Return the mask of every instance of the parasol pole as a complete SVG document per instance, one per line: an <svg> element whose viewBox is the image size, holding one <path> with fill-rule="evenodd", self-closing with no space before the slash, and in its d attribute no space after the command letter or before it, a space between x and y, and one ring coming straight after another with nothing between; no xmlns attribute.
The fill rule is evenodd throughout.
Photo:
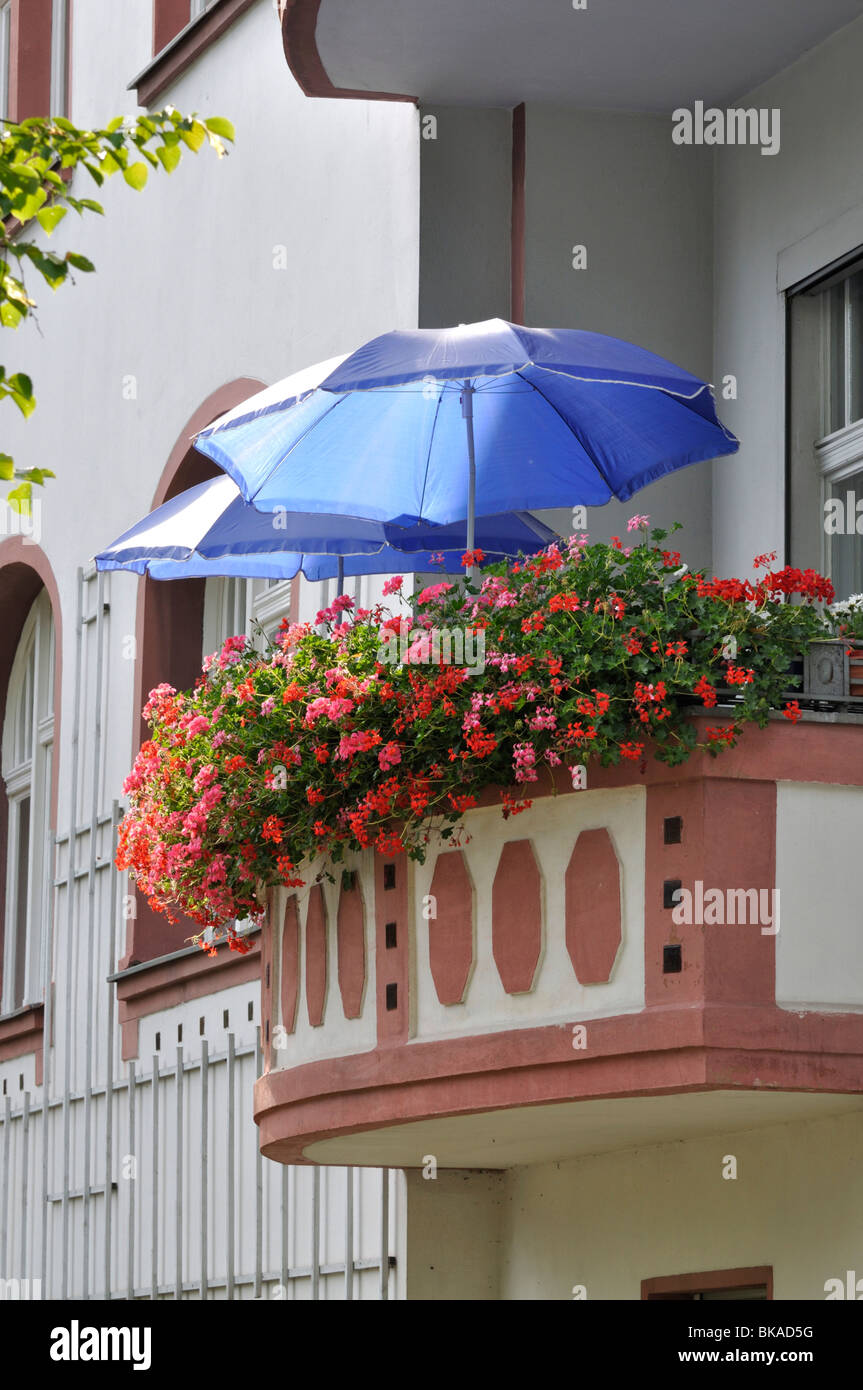
<svg viewBox="0 0 863 1390"><path fill-rule="evenodd" d="M345 576L345 564L343 554L339 554L337 561L337 598L343 593ZM337 617L336 626L342 626L342 612L340 611Z"/></svg>
<svg viewBox="0 0 863 1390"><path fill-rule="evenodd" d="M476 390L469 380L465 380L461 399L463 416L466 423L469 471L468 488L467 545L467 551L472 552L475 547L476 470L473 413L473 397ZM478 567L472 564L467 572L472 580L478 575Z"/></svg>

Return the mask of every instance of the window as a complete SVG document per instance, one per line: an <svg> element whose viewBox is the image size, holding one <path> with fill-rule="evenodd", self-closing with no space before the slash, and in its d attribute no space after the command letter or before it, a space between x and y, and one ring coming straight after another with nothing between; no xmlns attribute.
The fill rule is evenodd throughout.
<svg viewBox="0 0 863 1390"><path fill-rule="evenodd" d="M202 655L209 654L219 646L218 633L226 627L232 628L244 606L241 589L196 578L174 581L162 581L145 577L139 597L136 637L135 708L140 712L151 689L166 681L178 689L191 688L201 673ZM264 386L260 380L243 378L219 389L203 403L187 421L176 440L153 499L154 508L220 472L208 459L189 446L189 437ZM127 924L126 950L119 963L121 971L183 948L187 937L197 933L200 927L187 918L174 925L150 908L142 894L137 894L137 911ZM135 750L150 733L142 719L138 725Z"/></svg>
<svg viewBox="0 0 863 1390"><path fill-rule="evenodd" d="M263 647L265 638L273 641L283 620L290 617L294 585L299 585L301 581L298 575L295 580L287 580L273 579L255 582L251 614L254 624L254 635L259 646Z"/></svg>
<svg viewBox="0 0 863 1390"><path fill-rule="evenodd" d="M797 290L789 301L791 537L791 563L819 568L829 575L839 598L863 590L863 261L858 260Z"/></svg>
<svg viewBox="0 0 863 1390"><path fill-rule="evenodd" d="M218 3L218 0L154 0L154 54L158 55L166 47L195 20Z"/></svg>
<svg viewBox="0 0 863 1390"><path fill-rule="evenodd" d="M0 116L16 123L28 118L67 114L67 76L69 0L0 0Z"/></svg>
<svg viewBox="0 0 863 1390"><path fill-rule="evenodd" d="M214 577L206 580L203 619L203 656L219 651L227 637L247 633L262 650L266 641L274 638L283 619L291 613L292 580Z"/></svg>
<svg viewBox="0 0 863 1390"><path fill-rule="evenodd" d="M654 1301L771 1301L773 1296L773 1267L754 1267L671 1276L642 1280L641 1300Z"/></svg>
<svg viewBox="0 0 863 1390"><path fill-rule="evenodd" d="M51 606L44 589L34 602L25 623L10 676L2 738L2 774L8 803L4 950L1 1013L8 1013L41 999L44 966L43 950L47 937L43 923L50 904L49 812L53 745L54 636Z"/></svg>
<svg viewBox="0 0 863 1390"><path fill-rule="evenodd" d="M206 580L204 600L202 654L206 656L219 650L228 637L248 632L250 623L250 606L252 581L241 578L216 577Z"/></svg>

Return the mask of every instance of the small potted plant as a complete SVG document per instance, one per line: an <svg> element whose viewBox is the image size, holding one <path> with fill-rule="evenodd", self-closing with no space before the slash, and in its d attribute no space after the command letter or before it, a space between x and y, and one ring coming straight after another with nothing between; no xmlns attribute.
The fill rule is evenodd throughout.
<svg viewBox="0 0 863 1390"><path fill-rule="evenodd" d="M858 593L830 605L828 612L837 632L837 638L844 661L845 687L843 693L855 698L863 698L863 593Z"/></svg>

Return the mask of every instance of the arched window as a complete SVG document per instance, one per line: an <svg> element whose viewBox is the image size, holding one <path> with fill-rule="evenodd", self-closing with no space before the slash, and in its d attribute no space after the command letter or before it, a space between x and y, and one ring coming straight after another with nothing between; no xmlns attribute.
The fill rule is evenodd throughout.
<svg viewBox="0 0 863 1390"><path fill-rule="evenodd" d="M54 678L55 644L51 604L44 588L33 602L23 628L10 674L2 736L2 774L7 804L2 995L0 1013L5 1014L41 1000L44 968L45 918L50 902L50 867L49 838L54 728Z"/></svg>
<svg viewBox="0 0 863 1390"><path fill-rule="evenodd" d="M246 623L240 615L247 611L248 593L246 582L194 579L175 581L154 580L148 576L140 582L136 626L137 662L135 684L138 719L136 746L150 734L139 714L150 690L165 681L178 689L191 688L201 671L202 656L218 648L226 635L245 630ZM211 477L219 475L220 470L190 445L190 438L216 418L262 388L263 382L244 378L225 385L205 401L185 425L168 460L152 502L154 508ZM200 930L191 920L172 925L165 916L155 913L138 893L135 916L129 919L125 954L120 962L121 970L182 949L186 938Z"/></svg>

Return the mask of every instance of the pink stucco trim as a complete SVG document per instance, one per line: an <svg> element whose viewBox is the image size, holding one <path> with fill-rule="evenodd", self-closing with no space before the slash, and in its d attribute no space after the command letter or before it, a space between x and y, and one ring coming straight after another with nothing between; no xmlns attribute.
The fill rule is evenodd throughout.
<svg viewBox="0 0 863 1390"><path fill-rule="evenodd" d="M521 839L506 842L502 848L492 888L492 944L494 958L503 987L510 994L526 993L532 989L543 946L543 899L541 875L530 840Z"/></svg>

